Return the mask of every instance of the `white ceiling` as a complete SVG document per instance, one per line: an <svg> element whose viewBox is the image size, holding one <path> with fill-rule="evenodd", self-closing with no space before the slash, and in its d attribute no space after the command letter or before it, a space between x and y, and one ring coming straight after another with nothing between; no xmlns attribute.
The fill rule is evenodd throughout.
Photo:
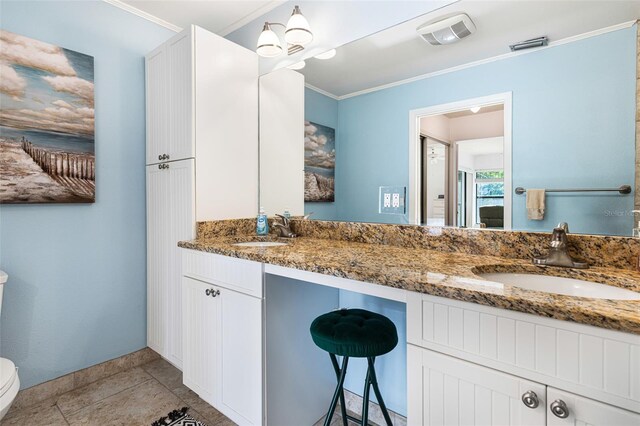
<svg viewBox="0 0 640 426"><path fill-rule="evenodd" d="M495 137L491 138L478 139L463 141L458 141L458 153L465 154L475 156L475 155L494 154L503 153L503 137Z"/></svg>
<svg viewBox="0 0 640 426"><path fill-rule="evenodd" d="M225 35L241 27L285 2L280 0L181 0L118 0L121 2L167 22L181 28L186 28L191 24L195 24L219 35Z"/></svg>
<svg viewBox="0 0 640 426"><path fill-rule="evenodd" d="M462 0L455 3L375 34L340 47L335 57L330 60L309 59L306 66L301 72L305 75L307 83L339 97L406 79L509 53L509 44L544 35L548 36L550 43L640 18L640 1L621 0L617 1L570 0L556 1L492 1ZM457 12L466 12L477 26L477 32L455 44L442 46L431 46L419 37L415 29L425 22Z"/></svg>

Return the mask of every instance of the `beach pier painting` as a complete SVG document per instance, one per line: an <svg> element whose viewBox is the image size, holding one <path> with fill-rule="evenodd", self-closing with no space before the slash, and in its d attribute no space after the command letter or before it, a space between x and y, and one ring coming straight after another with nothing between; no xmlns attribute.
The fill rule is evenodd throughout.
<svg viewBox="0 0 640 426"><path fill-rule="evenodd" d="M304 202L334 202L335 198L335 129L305 120L305 134L304 145L305 149L304 170L305 181L304 192Z"/></svg>
<svg viewBox="0 0 640 426"><path fill-rule="evenodd" d="M34 203L95 203L94 76L94 57L6 31L0 29L0 204Z"/></svg>

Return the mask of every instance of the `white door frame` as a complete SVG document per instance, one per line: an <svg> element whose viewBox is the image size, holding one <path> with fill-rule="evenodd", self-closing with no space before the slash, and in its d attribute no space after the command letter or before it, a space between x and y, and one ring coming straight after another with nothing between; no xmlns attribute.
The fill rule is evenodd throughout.
<svg viewBox="0 0 640 426"><path fill-rule="evenodd" d="M421 163L420 154L420 119L426 116L438 115L470 108L476 106L485 106L499 104L504 104L504 188L505 192L504 205L504 230L511 230L512 226L512 92L505 92L492 95L453 102L409 111L409 185L408 189L409 199L409 224L419 224L421 213L420 196L421 192L420 171Z"/></svg>

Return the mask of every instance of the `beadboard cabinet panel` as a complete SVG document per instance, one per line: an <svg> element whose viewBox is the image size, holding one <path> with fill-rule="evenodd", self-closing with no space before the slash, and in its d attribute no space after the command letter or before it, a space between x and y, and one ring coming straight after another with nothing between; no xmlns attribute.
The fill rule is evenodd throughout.
<svg viewBox="0 0 640 426"><path fill-rule="evenodd" d="M163 260L169 258L169 235L165 232L157 232L169 224L169 212L167 208L169 185L169 175L155 165L147 166L146 173L147 238L147 345L158 353L166 353L167 335L167 313L168 295L167 291L169 272L169 264Z"/></svg>
<svg viewBox="0 0 640 426"><path fill-rule="evenodd" d="M407 305L407 330L409 343L446 353L497 369L572 391L634 411L640 411L639 369L640 361L640 336L516 312L410 292Z"/></svg>
<svg viewBox="0 0 640 426"><path fill-rule="evenodd" d="M632 412L605 404L567 392L549 387L547 391L548 408L554 401L562 401L566 404L568 411L568 415L565 419L555 416L549 407L547 416L548 421L547 426L635 426L640 425L640 414Z"/></svg>
<svg viewBox="0 0 640 426"><path fill-rule="evenodd" d="M168 94L169 112L168 116L169 130L169 138L167 154L169 154L169 160L176 160L195 157L194 121L193 112L194 96L193 59L193 31L184 31L169 41L166 46L168 63L167 69L168 73Z"/></svg>
<svg viewBox="0 0 640 426"><path fill-rule="evenodd" d="M193 250L184 249L182 252L183 274L192 278L218 285L257 297L262 297L263 293L263 285L262 281L263 267L261 263Z"/></svg>
<svg viewBox="0 0 640 426"><path fill-rule="evenodd" d="M194 159L178 161L147 166L147 252L148 256L147 301L148 345L179 368L182 360L181 292L182 266L177 241L191 239L195 237L193 200L194 182Z"/></svg>
<svg viewBox="0 0 640 426"><path fill-rule="evenodd" d="M221 387L221 376L220 367L221 363L220 350L221 336L219 332L221 328L221 319L220 298L210 296L212 291L218 290L209 284L185 277L182 281L182 304L184 313L182 322L184 351L183 360L183 383L195 392L204 400L214 406L219 406Z"/></svg>
<svg viewBox="0 0 640 426"><path fill-rule="evenodd" d="M153 51L147 55L145 63L146 99L146 164L154 164L162 161L162 155L168 152L169 148L169 123L168 118L169 104L168 75L168 63L166 47L163 45Z"/></svg>
<svg viewBox="0 0 640 426"><path fill-rule="evenodd" d="M409 407L409 424L436 426L447 425L476 425L480 426L507 425L517 426L524 425L538 426L544 425L546 420L545 401L546 390L544 385L415 346L409 345L408 350L410 363L408 367ZM534 408L527 407L520 398L527 392L534 392L539 400L539 405Z"/></svg>

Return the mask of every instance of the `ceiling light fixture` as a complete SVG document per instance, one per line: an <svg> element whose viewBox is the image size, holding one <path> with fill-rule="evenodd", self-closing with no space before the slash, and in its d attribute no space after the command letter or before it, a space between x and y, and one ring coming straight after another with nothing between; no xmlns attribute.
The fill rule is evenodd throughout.
<svg viewBox="0 0 640 426"><path fill-rule="evenodd" d="M476 113L480 111L481 107L479 106L475 106L470 108L470 111L475 114Z"/></svg>
<svg viewBox="0 0 640 426"><path fill-rule="evenodd" d="M303 69L306 65L305 60L298 62L286 67L292 70L299 70Z"/></svg>
<svg viewBox="0 0 640 426"><path fill-rule="evenodd" d="M256 53L261 56L266 57L275 57L281 54L283 49L281 45L278 35L272 30L271 26L280 26L285 28L284 38L288 45L287 48L288 55L291 55L304 49L304 46L313 40L313 35L310 29L309 23L301 12L299 6L295 5L292 14L288 21L286 27L284 24L275 22L265 22L263 29L258 39Z"/></svg>
<svg viewBox="0 0 640 426"><path fill-rule="evenodd" d="M280 41L277 35L271 28L270 24L267 22L265 22L263 29L259 37L257 45L256 53L261 56L266 57L274 57L279 56L282 52L282 48L280 44Z"/></svg>
<svg viewBox="0 0 640 426"><path fill-rule="evenodd" d="M444 45L456 42L472 34L476 31L476 26L468 15L461 13L447 18L427 23L421 26L416 30L423 39L432 45Z"/></svg>
<svg viewBox="0 0 640 426"><path fill-rule="evenodd" d="M330 50L315 56L316 59L327 60L332 58L335 57L336 53L336 49L332 49Z"/></svg>

